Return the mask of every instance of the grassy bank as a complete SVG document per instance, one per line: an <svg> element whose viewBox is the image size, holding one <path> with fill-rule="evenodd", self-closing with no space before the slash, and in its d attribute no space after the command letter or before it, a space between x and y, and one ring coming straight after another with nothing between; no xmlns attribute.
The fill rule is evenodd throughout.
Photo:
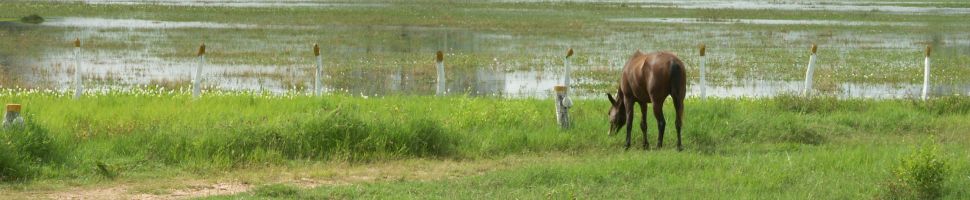
<svg viewBox="0 0 970 200"><path fill-rule="evenodd" d="M912 146L899 146L896 142L870 137L865 143L857 142L839 143L839 145L807 146L779 150L750 149L746 152L713 155L667 151L640 152L636 151L580 156L575 160L533 164L482 175L434 181L390 181L342 186L327 186L310 189L303 189L283 184L261 186L245 194L208 198L213 199L257 199L386 198L417 199L475 199L488 198L511 199L722 199L879 199L888 197L886 187L892 180L889 166L898 165L899 157L910 153ZM966 155L950 154L947 158L954 175L947 176L942 190L946 199L964 199L970 196L966 189L968 185Z"/></svg>
<svg viewBox="0 0 970 200"><path fill-rule="evenodd" d="M876 193L899 158L921 143L937 144L953 172L946 177L949 188L970 186L967 176L970 121L970 101L964 97L941 97L925 103L913 100L840 100L832 98L710 99L706 101L691 99L687 102L684 136L685 152L670 152L675 136L669 128L664 151L622 153L622 137L606 137L606 100L577 100L573 109L574 129L562 132L555 126L551 100L402 96L367 98L338 95L315 97L299 95L274 96L246 93L211 93L196 101L184 93L160 91L116 92L86 96L77 101L56 93L7 91L0 93L0 102L25 104L26 127L4 130L0 137L0 176L6 189L38 187L32 183L71 185L170 177L182 174L202 174L312 162L375 163L416 158L452 160L490 160L512 155L526 155L556 152L575 153L576 162L535 164L482 176L433 182L378 183L361 187L328 187L309 192L299 191L300 195L400 194L421 189L425 195L446 196L480 192L500 198L509 195L542 196L545 192L586 197L628 197L629 192L670 194L696 187L707 188L693 195L706 196L724 192L759 196L800 197L820 191L841 191L818 197L847 198ZM656 143L655 122L650 119L651 141ZM457 185L459 190L438 190L443 185ZM666 189L647 185L669 183ZM722 186L740 184L740 188L726 189ZM634 132L635 141L640 141L640 133ZM504 192L487 193L493 189Z"/></svg>

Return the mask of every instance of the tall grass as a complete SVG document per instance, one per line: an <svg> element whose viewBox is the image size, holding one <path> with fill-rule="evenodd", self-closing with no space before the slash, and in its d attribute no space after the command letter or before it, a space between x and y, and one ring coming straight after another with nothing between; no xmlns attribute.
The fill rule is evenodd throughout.
<svg viewBox="0 0 970 200"><path fill-rule="evenodd" d="M47 130L29 121L24 125L14 125L7 127L0 128L0 182L13 181L23 181L36 176L41 173L42 167L39 168L35 166L51 166L62 163L67 155L66 149L61 145L57 143Z"/></svg>
<svg viewBox="0 0 970 200"><path fill-rule="evenodd" d="M38 92L2 92L0 102L22 103L28 122L24 130L4 130L1 158L5 180L37 178L65 178L96 179L116 174L120 177L135 176L159 169L170 169L201 173L245 167L284 164L292 160L367 162L411 158L468 159L490 158L529 152L583 152L614 149L621 147L621 137L607 137L606 110L609 106L605 100L577 100L573 115L573 129L561 130L556 126L550 100L526 99L514 100L489 98L400 96L365 98L337 94L317 97L298 94L271 96L256 93L212 92L197 100L177 91L148 90L144 91L91 94L74 101L60 93ZM868 100L798 99L791 96L771 99L688 99L683 136L687 150L708 154L721 154L744 151L752 145L784 147L823 145L849 138L873 135L913 135L951 130L968 119L963 112L937 112L903 100ZM651 117L648 121L651 141L656 143L656 124ZM673 127L668 125L666 141L669 145L676 139ZM639 130L635 128L634 141L641 141ZM958 102L967 100L940 100Z"/></svg>

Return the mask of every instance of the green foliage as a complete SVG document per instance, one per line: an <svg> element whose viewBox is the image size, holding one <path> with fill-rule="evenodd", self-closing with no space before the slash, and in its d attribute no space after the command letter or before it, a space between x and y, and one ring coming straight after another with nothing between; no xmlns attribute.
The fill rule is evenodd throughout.
<svg viewBox="0 0 970 200"><path fill-rule="evenodd" d="M788 111L804 113L828 113L838 111L863 111L869 108L869 103L859 99L839 99L834 96L811 96L807 97L790 94L785 94L773 97L776 106L780 109Z"/></svg>
<svg viewBox="0 0 970 200"><path fill-rule="evenodd" d="M884 185L884 189L882 198L889 199L938 199L944 196L944 179L948 173L946 161L940 153L936 144L924 144L921 148L901 160L900 164L892 170L894 178Z"/></svg>
<svg viewBox="0 0 970 200"><path fill-rule="evenodd" d="M970 113L970 97L964 96L942 96L940 97L933 97L926 101L914 100L912 102L914 105L926 111L938 114L950 114L965 115Z"/></svg>
<svg viewBox="0 0 970 200"><path fill-rule="evenodd" d="M115 179L118 175L116 172L110 169L110 168L111 167L104 163L99 161L100 162L96 162L97 172L104 177L111 180Z"/></svg>
<svg viewBox="0 0 970 200"><path fill-rule="evenodd" d="M254 189L250 192L254 197L267 198L277 198L300 199L299 195L302 191L299 189L289 185L279 184L273 184L271 185L260 186Z"/></svg>
<svg viewBox="0 0 970 200"><path fill-rule="evenodd" d="M39 24L44 22L45 20L44 18L36 14L32 14L21 18L21 22L33 24Z"/></svg>
<svg viewBox="0 0 970 200"><path fill-rule="evenodd" d="M30 110L28 126L22 131L0 136L11 143L0 143L0 161L5 167L5 180L26 180L30 177L62 178L75 177L98 180L102 177L124 179L164 171L203 173L251 167L275 166L307 161L369 162L415 158L444 159L468 159L495 158L522 153L611 151L622 149L623 137L607 137L606 99L577 100L571 112L574 127L569 130L560 130L555 123L548 100L450 97L394 96L375 98L364 98L342 95L310 96L295 94L276 96L255 93L213 92L196 101L187 94L162 90L134 92L116 92L86 96L76 101L56 93L3 93L0 102L23 102ZM838 105L833 108L810 108L811 112L778 106L797 99L726 99L710 98L706 100L687 99L683 133L685 155L729 155L766 148L796 151L809 148L829 148L850 138L876 136L905 137L926 131L959 127L966 117L959 115L938 115L902 100L824 100L819 103L806 103L807 107L823 104ZM672 149L677 137L669 120L664 151ZM648 121L652 146L656 145L656 125L651 114ZM637 126L633 134L635 145L640 145L642 134ZM536 175L535 180L563 180L570 179ZM673 108L669 104L665 109L668 119L673 118Z"/></svg>
<svg viewBox="0 0 970 200"><path fill-rule="evenodd" d="M58 143L45 129L31 120L32 116L28 116L23 126L13 126L0 128L0 181L27 180L34 177L38 172L35 166L55 164L62 162L65 155L63 144Z"/></svg>

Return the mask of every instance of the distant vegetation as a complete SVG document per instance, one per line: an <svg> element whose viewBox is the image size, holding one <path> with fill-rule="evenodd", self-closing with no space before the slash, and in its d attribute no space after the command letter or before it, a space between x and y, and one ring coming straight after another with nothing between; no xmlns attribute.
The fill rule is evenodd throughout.
<svg viewBox="0 0 970 200"><path fill-rule="evenodd" d="M20 21L26 23L35 24L39 24L44 22L45 20L44 18L36 14L31 14L33 15L26 16L21 18Z"/></svg>

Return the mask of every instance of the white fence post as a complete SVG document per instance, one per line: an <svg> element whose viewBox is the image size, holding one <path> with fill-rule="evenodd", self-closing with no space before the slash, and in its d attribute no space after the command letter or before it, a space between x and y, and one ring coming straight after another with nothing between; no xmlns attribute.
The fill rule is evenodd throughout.
<svg viewBox="0 0 970 200"><path fill-rule="evenodd" d="M557 121L561 128L566 129L570 128L570 122L568 113L568 109L572 106L572 101L567 97L567 92L569 89L569 59L574 53L571 48L567 50L567 54L564 60L565 69L564 78L564 85L558 85L553 88L556 94L555 103L556 101L556 111Z"/></svg>
<svg viewBox="0 0 970 200"><path fill-rule="evenodd" d="M202 78L202 70L205 60L205 45L206 44L202 43L199 48L197 56L199 57L199 59L195 76L195 78L193 81L193 98L197 100L200 96L201 92L201 87L200 89Z"/></svg>
<svg viewBox="0 0 970 200"><path fill-rule="evenodd" d="M319 44L314 44L313 49L314 55L316 56L317 60L315 73L315 77L314 94L318 96L322 94L321 80L322 74L322 57L320 54L320 49L318 45Z"/></svg>
<svg viewBox="0 0 970 200"><path fill-rule="evenodd" d="M811 93L812 87L812 83L814 68L816 61L816 57L817 45L813 43L812 46L811 50L812 54L811 54L809 63L807 69L805 81L804 86L803 95L807 96Z"/></svg>
<svg viewBox="0 0 970 200"><path fill-rule="evenodd" d="M569 59L573 53L573 49L569 48L567 51L567 55L564 59L564 66L563 85L568 88L566 89L570 88L570 61Z"/></svg>
<svg viewBox="0 0 970 200"><path fill-rule="evenodd" d="M74 51L75 57L75 67L74 74L75 92L74 99L79 99L83 92L83 89L81 73L81 52L80 43L81 45L79 38L76 38L74 42L73 41L75 49Z"/></svg>
<svg viewBox="0 0 970 200"><path fill-rule="evenodd" d="M701 44L700 47L699 53L700 57L700 93L701 99L706 99L706 89L707 85L706 78L706 58L705 54L706 48L705 44Z"/></svg>
<svg viewBox="0 0 970 200"><path fill-rule="evenodd" d="M437 51L436 56L437 78L437 85L436 94L437 96L441 96L445 94L446 92L446 84L445 71L443 61L443 52L441 51Z"/></svg>
<svg viewBox="0 0 970 200"><path fill-rule="evenodd" d="M930 82L930 73L931 61L930 57L932 49L930 45L927 45L926 48L925 52L924 69L924 78L922 92L922 100L927 100L928 98L928 93Z"/></svg>

